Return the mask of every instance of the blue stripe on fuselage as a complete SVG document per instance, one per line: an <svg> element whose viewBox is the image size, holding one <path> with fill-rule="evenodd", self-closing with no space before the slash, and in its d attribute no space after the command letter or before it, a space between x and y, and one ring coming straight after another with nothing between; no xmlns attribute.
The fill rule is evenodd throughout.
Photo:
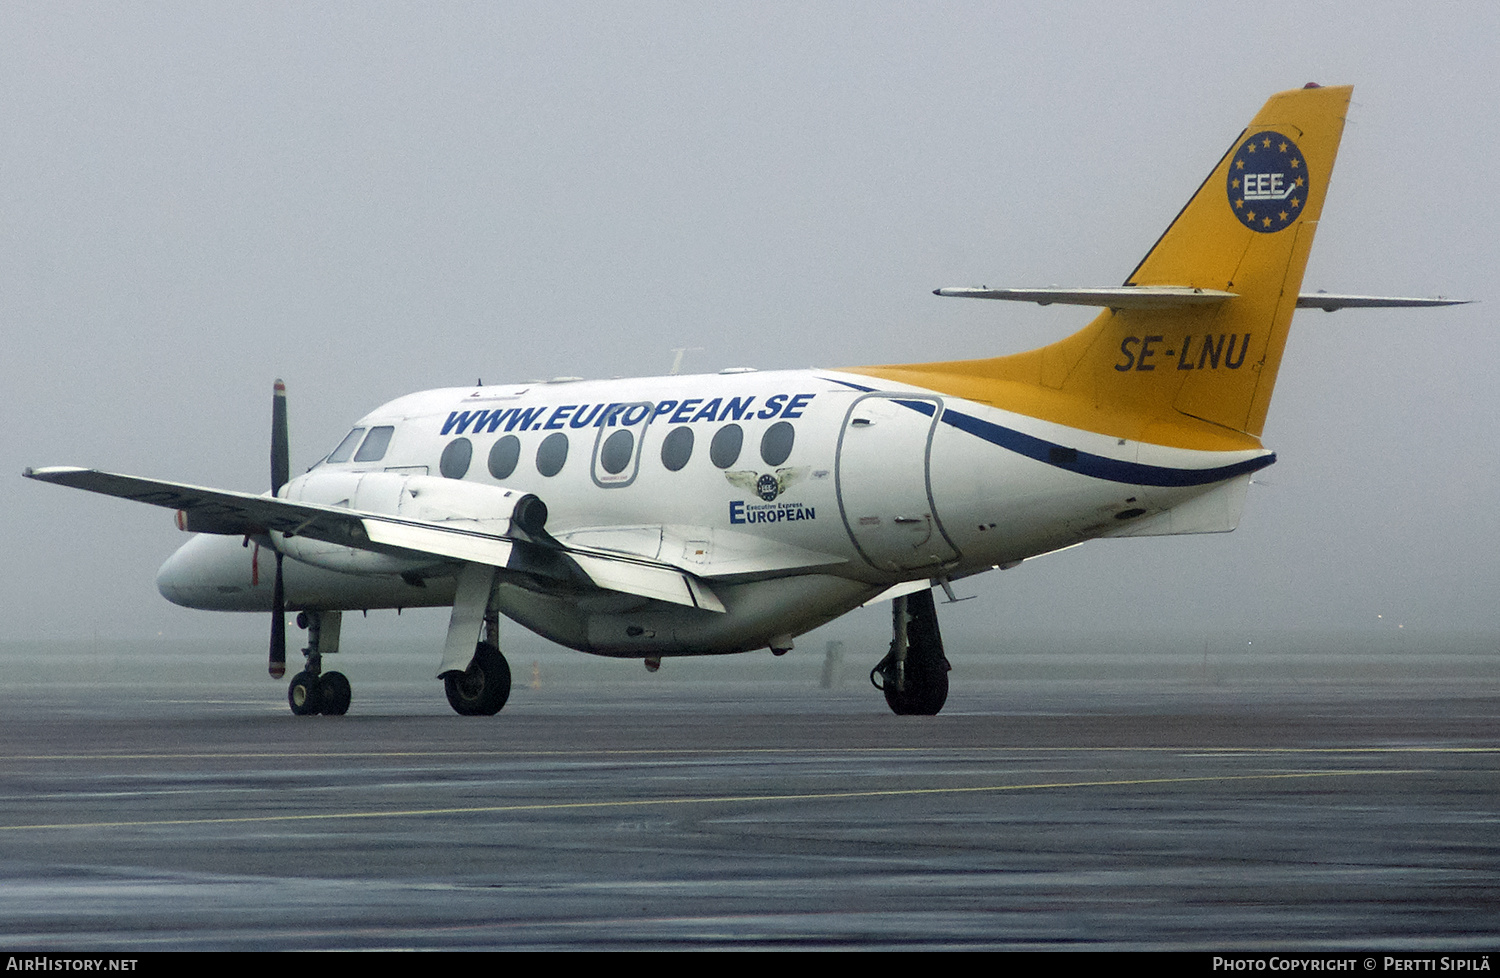
<svg viewBox="0 0 1500 978"><path fill-rule="evenodd" d="M957 411L946 407L940 419L943 423L1005 449L1052 466L1103 480L1133 485L1167 487L1186 487L1211 484L1265 468L1277 461L1274 453L1228 465L1205 469L1182 469L1120 460L1077 450ZM897 402L930 417L936 407L931 401L903 400L898 392L884 392ZM878 392L874 389L834 378L826 378L854 389L866 392Z"/></svg>

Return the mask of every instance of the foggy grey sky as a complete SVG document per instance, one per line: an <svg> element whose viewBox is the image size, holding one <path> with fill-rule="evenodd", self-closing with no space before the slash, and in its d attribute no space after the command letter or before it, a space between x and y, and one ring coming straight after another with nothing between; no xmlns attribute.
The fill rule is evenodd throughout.
<svg viewBox="0 0 1500 978"><path fill-rule="evenodd" d="M266 489L271 380L289 384L294 468L326 454L353 419L389 398L426 387L568 375L663 374L676 347L691 346L689 373L743 364L766 369L977 357L1032 348L1082 327L1090 311L934 298L939 285L1106 285L1120 283L1269 94L1311 81L1355 85L1354 103L1304 288L1479 298L1459 309L1298 314L1264 438L1281 459L1253 485L1240 530L1230 535L1099 542L963 585L982 598L944 611L944 628L1223 627L1261 623L1376 629L1378 613L1417 629L1497 629L1500 337L1490 323L1497 266L1495 75L1500 9L1491 4L710 4L8 4L0 7L0 331L5 347L0 614L5 638L192 637L263 635L264 618L183 611L156 595L155 568L183 540L165 511L21 480L24 465L74 464L242 490ZM443 618L414 634L437 662Z"/></svg>

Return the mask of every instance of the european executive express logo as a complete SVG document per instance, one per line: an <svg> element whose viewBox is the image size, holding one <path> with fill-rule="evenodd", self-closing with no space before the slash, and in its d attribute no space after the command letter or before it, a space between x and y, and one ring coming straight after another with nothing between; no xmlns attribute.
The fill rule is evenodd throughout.
<svg viewBox="0 0 1500 978"><path fill-rule="evenodd" d="M753 470L725 471L725 478L731 484L766 502L748 503L736 499L729 503L729 523L734 524L751 524L809 520L816 519L815 506L778 501L778 496L807 475L809 467L780 467L775 473L758 473Z"/></svg>
<svg viewBox="0 0 1500 978"><path fill-rule="evenodd" d="M1309 190L1306 161L1300 150L1290 138L1273 131L1262 131L1247 138L1235 152L1229 166L1227 181L1228 202L1234 214L1247 227L1262 234L1283 230L1297 220L1306 202Z"/></svg>

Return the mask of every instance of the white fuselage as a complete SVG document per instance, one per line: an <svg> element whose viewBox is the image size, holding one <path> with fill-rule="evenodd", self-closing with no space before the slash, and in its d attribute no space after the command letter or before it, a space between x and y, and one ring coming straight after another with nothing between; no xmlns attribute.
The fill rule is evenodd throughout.
<svg viewBox="0 0 1500 978"><path fill-rule="evenodd" d="M540 634L583 651L626 656L724 653L764 647L816 627L904 581L957 578L1138 525L1246 476L1272 459L1268 451L1213 452L1166 448L1065 427L958 398L841 371L801 370L600 381L572 381L424 391L393 400L360 419L356 436L282 489L282 498L370 509L370 500L352 501L364 476L381 472L365 496L398 477L441 477L535 494L547 505L546 531L565 544L626 553L677 567L710 583L726 609L720 613L604 590L577 590L503 578L496 591L499 610ZM288 607L333 610L450 605L454 599L454 568L320 545L303 555L283 539ZM270 554L238 537L199 535L164 564L157 582L169 600L200 609L266 611L271 605Z"/></svg>

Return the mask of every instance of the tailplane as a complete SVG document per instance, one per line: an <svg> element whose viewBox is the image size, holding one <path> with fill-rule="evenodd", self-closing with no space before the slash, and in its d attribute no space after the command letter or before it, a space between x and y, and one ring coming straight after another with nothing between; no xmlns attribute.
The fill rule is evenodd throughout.
<svg viewBox="0 0 1500 978"><path fill-rule="evenodd" d="M906 382L1101 433L1183 447L1227 448L1258 444L1342 132L1352 88L1311 86L1273 96L1234 142L1184 208L1120 288L1068 290L943 290L939 293L1106 306L1093 322L1076 334L1040 350L987 360L864 368L860 372Z"/></svg>

